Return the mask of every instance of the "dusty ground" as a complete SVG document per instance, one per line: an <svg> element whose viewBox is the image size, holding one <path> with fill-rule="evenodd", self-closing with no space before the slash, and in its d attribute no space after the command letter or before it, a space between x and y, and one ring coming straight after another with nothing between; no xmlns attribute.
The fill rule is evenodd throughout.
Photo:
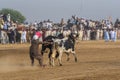
<svg viewBox="0 0 120 80"><path fill-rule="evenodd" d="M56 66L54 67L47 66L46 68L41 68L38 63L39 62L35 61L35 65L33 68L30 64L30 61L28 52L30 44L19 44L9 45L11 44L5 45L0 45L0 80L120 80L120 41L114 42L95 41L80 41L82 42L77 42L76 46L76 50L78 58L78 62L76 64L72 55L70 56L71 58L69 62L66 61L66 56L64 53L63 58L63 66L59 67L56 60ZM46 63L48 62L47 55L49 54L45 54L44 59L44 63L48 64Z"/></svg>

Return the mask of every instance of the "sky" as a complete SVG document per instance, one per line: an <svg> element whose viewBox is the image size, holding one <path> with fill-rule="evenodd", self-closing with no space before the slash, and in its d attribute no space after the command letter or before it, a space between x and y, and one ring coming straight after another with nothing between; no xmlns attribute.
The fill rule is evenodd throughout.
<svg viewBox="0 0 120 80"><path fill-rule="evenodd" d="M75 16L81 17L87 19L99 20L104 19L109 19L107 18L111 16L113 21L117 18L120 18L120 0L0 0L0 11L3 8L9 8L14 9L21 12L26 18L26 21L31 22L33 22L37 21L38 22L49 19L52 21L56 22L60 22L61 18L64 18L66 20L70 18L71 18L72 15L77 15Z"/></svg>

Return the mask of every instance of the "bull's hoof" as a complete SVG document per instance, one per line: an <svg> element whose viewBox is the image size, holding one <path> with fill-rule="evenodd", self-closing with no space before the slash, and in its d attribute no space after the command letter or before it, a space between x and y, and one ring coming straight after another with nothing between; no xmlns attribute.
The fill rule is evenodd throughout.
<svg viewBox="0 0 120 80"><path fill-rule="evenodd" d="M52 65L53 68L55 65Z"/></svg>
<svg viewBox="0 0 120 80"><path fill-rule="evenodd" d="M44 64L40 66L43 67L43 68L47 66L48 65Z"/></svg>
<svg viewBox="0 0 120 80"><path fill-rule="evenodd" d="M63 66L61 63L60 66Z"/></svg>
<svg viewBox="0 0 120 80"><path fill-rule="evenodd" d="M75 60L76 63L78 61L76 57Z"/></svg>
<svg viewBox="0 0 120 80"><path fill-rule="evenodd" d="M34 64L31 64L31 66L34 66Z"/></svg>
<svg viewBox="0 0 120 80"><path fill-rule="evenodd" d="M71 58L67 58L67 61L71 60L69 59Z"/></svg>

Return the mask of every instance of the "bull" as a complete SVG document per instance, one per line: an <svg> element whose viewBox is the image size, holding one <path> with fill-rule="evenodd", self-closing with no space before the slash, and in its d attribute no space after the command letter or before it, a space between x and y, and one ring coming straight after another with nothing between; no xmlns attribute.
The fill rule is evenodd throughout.
<svg viewBox="0 0 120 80"><path fill-rule="evenodd" d="M37 59L40 65L41 66L45 66L45 64L43 64L43 57L40 53L39 48L39 44L41 44L41 41L40 43L37 37L38 36L34 36L35 39L32 40L31 45L29 51L29 53L31 61L31 64L33 67L34 63L34 59Z"/></svg>
<svg viewBox="0 0 120 80"><path fill-rule="evenodd" d="M68 38L59 39L55 39L54 42L56 47L53 49L56 49L56 56L55 56L54 57L58 58L59 64L61 67L62 65L62 57L63 53L66 53L67 55L67 61L71 60L70 59L69 55L71 54L69 53L72 53L74 57L76 63L78 59L77 58L75 50L75 44L76 38L79 36L76 34L71 33L68 37ZM54 54L55 55L55 52ZM53 57L53 59L54 59L54 58Z"/></svg>

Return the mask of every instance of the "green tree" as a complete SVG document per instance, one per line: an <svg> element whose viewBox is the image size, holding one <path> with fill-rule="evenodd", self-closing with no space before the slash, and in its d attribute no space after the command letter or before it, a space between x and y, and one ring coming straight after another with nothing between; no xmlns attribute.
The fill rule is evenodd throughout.
<svg viewBox="0 0 120 80"><path fill-rule="evenodd" d="M4 9L0 10L0 14L7 14L5 15L10 14L11 18L11 20L15 22L18 21L18 23L23 23L26 19L19 11L7 8L2 8Z"/></svg>

